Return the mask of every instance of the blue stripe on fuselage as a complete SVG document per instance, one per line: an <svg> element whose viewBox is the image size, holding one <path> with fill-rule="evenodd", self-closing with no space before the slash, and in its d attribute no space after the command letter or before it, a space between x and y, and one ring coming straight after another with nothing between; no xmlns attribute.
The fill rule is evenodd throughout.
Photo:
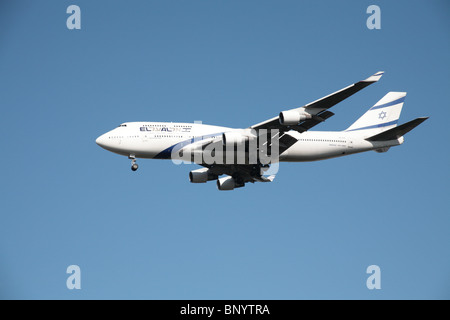
<svg viewBox="0 0 450 320"><path fill-rule="evenodd" d="M184 147L195 142L201 141L207 139L217 135L220 135L224 132L220 132L218 133L201 136L196 137L186 140L183 141L173 145L170 147L164 150L155 156L154 159L171 159L171 155L175 147L177 148L176 151L180 150Z"/></svg>

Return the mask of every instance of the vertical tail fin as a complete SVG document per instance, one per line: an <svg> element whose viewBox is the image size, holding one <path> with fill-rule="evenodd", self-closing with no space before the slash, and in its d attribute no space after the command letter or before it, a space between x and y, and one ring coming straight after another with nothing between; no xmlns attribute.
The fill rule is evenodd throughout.
<svg viewBox="0 0 450 320"><path fill-rule="evenodd" d="M352 131L360 131L362 135L371 136L396 127L402 109L406 94L406 92L389 92L345 131L347 132Z"/></svg>

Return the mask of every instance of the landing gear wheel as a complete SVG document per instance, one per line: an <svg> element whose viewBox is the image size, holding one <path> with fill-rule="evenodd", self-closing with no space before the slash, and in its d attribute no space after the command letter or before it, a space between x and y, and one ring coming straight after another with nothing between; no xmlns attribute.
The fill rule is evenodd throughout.
<svg viewBox="0 0 450 320"><path fill-rule="evenodd" d="M138 168L138 164L136 163L136 159L134 154L131 154L129 157L129 159L133 160L130 162L132 163L131 168L132 171L136 171Z"/></svg>

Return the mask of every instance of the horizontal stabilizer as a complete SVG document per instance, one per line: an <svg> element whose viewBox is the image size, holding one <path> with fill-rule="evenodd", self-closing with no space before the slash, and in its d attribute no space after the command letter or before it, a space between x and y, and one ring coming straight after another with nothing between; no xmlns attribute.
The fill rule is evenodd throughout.
<svg viewBox="0 0 450 320"><path fill-rule="evenodd" d="M384 141L395 140L403 136L410 131L419 125L423 122L429 118L427 117L421 117L391 129L378 134L366 139L366 140L371 141Z"/></svg>

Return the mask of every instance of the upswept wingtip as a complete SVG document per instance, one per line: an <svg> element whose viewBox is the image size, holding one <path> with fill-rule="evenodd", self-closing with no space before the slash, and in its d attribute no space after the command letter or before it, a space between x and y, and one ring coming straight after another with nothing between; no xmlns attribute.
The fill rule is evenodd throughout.
<svg viewBox="0 0 450 320"><path fill-rule="evenodd" d="M383 76L384 72L385 71L378 71L378 72L374 74L368 78L362 81L365 82L376 82Z"/></svg>

